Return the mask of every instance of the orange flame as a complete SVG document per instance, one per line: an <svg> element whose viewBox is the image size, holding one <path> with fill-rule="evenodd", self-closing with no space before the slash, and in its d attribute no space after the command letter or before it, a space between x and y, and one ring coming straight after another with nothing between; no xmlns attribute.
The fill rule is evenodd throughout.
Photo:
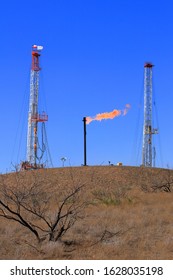
<svg viewBox="0 0 173 280"><path fill-rule="evenodd" d="M110 112L100 113L98 114L94 117L86 117L86 124L88 124L93 121L95 120L99 120L100 121L104 119L112 119L121 115L124 115L122 116L126 115L130 107L130 104L126 104L126 105L124 110L120 110L114 109L114 110Z"/></svg>

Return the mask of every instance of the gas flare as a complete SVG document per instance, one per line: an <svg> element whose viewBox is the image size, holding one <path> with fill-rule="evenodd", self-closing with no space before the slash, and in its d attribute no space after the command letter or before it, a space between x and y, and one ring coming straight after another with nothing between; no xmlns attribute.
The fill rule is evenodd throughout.
<svg viewBox="0 0 173 280"><path fill-rule="evenodd" d="M86 124L88 124L93 121L95 120L100 121L104 119L112 119L121 115L123 116L126 115L130 107L130 104L126 104L125 109L121 110L115 109L114 110L110 112L100 113L98 114L94 117L86 117Z"/></svg>

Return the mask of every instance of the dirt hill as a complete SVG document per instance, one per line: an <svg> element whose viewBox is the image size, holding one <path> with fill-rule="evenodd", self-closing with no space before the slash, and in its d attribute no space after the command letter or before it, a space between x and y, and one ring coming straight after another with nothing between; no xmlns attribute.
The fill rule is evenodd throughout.
<svg viewBox="0 0 173 280"><path fill-rule="evenodd" d="M0 217L0 259L173 259L173 194L172 190L173 174L173 170L153 168L118 166L87 166L85 167L68 167L53 169L48 169L7 174L0 176L0 188L6 186L14 191L15 188L27 190L35 181L37 186L41 187L45 195L51 198L51 203L48 210L49 215L56 215L57 201L69 193L69 191L79 186L83 186L80 192L80 201L87 203L81 217L77 219L76 223L67 232L60 241L54 242L46 240L39 244L34 236L28 229L13 221ZM40 197L45 204L45 196Z"/></svg>

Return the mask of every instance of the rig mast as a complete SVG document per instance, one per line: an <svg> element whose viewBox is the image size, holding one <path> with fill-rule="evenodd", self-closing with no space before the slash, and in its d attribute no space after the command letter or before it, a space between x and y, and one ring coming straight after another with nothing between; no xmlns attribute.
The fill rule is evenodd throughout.
<svg viewBox="0 0 173 280"><path fill-rule="evenodd" d="M38 113L38 105L39 83L39 73L41 69L39 63L39 59L41 54L42 46L33 45L32 48L32 60L30 78L30 91L29 106L28 121L27 142L27 157L26 162L22 162L22 168L25 169L32 169L43 168L43 163L42 165L40 161L42 157L42 155L39 159L37 152L38 148L38 137L37 133L38 127L38 123L41 122L44 124L48 119L48 115L44 112L41 114Z"/></svg>
<svg viewBox="0 0 173 280"><path fill-rule="evenodd" d="M158 133L157 129L153 129L152 126L152 70L154 65L150 63L145 63L144 68L144 115L143 134L143 139L142 158L142 165L147 167L151 167L153 166L152 161L153 157L152 154L153 150L152 145L152 135Z"/></svg>

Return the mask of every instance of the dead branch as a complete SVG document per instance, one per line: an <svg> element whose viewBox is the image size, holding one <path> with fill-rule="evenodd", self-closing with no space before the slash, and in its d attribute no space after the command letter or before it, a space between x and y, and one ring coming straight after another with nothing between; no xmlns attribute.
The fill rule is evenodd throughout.
<svg viewBox="0 0 173 280"><path fill-rule="evenodd" d="M10 220L19 224L23 226L29 230L36 237L39 242L43 240L48 236L50 241L56 241L60 239L75 223L81 217L81 213L85 207L85 203L80 202L79 193L84 185L77 187L65 194L63 198L57 201L53 211L52 215L48 215L52 206L52 197L45 192L43 187L44 185L42 181L37 178L35 173L31 185L28 181L26 185L24 176L20 177L20 173L15 173L15 185L9 185L7 181L2 178L0 185L0 217Z"/></svg>

